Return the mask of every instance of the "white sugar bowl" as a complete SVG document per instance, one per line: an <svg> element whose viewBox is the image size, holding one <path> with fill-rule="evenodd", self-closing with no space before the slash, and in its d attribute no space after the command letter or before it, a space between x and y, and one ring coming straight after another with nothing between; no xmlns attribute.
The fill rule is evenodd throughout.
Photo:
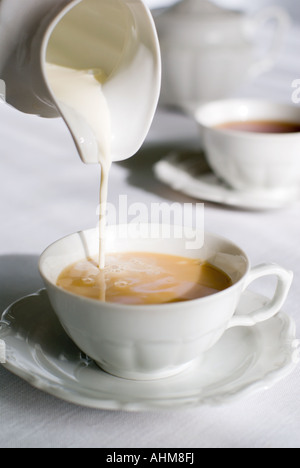
<svg viewBox="0 0 300 468"><path fill-rule="evenodd" d="M161 45L163 65L162 90L161 99L163 104L185 107L186 103L193 103L201 101L208 101L226 97L247 79L255 77L267 71L275 64L289 26L289 18L286 12L278 7L265 8L253 16L249 16L244 13L225 10L205 0L183 0L156 18L156 23ZM267 24L276 23L270 47L263 55L257 53L257 35Z"/></svg>

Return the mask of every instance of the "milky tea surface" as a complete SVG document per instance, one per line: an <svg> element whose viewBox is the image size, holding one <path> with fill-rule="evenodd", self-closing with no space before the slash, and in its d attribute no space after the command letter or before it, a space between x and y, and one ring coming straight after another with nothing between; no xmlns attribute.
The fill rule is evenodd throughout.
<svg viewBox="0 0 300 468"><path fill-rule="evenodd" d="M96 260L83 260L66 268L58 278L57 285L74 294L103 301L128 305L162 304L186 301L208 296L232 286L232 280L222 271L208 263L193 259L160 254L146 253L118 253L106 255L106 267L100 271Z"/></svg>

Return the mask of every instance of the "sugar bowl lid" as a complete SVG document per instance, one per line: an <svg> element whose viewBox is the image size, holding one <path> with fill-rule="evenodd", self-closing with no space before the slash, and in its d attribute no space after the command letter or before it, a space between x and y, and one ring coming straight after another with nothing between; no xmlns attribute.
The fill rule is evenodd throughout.
<svg viewBox="0 0 300 468"><path fill-rule="evenodd" d="M229 41L233 39L233 34L236 41L236 34L241 35L242 19L245 17L243 13L224 9L207 0L182 0L164 12L156 18L156 22L159 34L161 38L168 38L180 43L194 42L203 40L207 42L221 43L224 39Z"/></svg>

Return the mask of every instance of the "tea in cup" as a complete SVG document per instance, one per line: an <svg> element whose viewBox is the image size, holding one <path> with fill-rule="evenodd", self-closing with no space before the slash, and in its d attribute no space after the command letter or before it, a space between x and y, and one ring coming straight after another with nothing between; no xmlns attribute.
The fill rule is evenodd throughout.
<svg viewBox="0 0 300 468"><path fill-rule="evenodd" d="M193 235L198 235L193 229L172 228L172 237L166 238L162 232L154 238L151 234L153 225L141 225L134 227L136 235L132 235L133 226L108 226L106 250L109 256L116 259L108 262L108 267L120 270L113 273L115 284L105 283L118 297L115 302L110 295L110 302L106 301L105 290L97 297L90 298L65 288L59 283L69 270L96 257L98 252L98 229L77 233L56 242L43 253L40 260L40 271L45 283L52 306L66 332L81 350L96 362L104 371L119 377L136 380L152 380L177 374L190 366L219 341L227 329L238 326L250 326L269 319L279 312L286 299L293 278L293 274L276 265L262 265L252 269L246 253L232 242L212 234L206 234L204 244L201 248L191 250L187 247ZM274 274L279 280L273 299L259 310L254 311L248 316L235 315L242 294L254 280ZM130 282L138 285L134 293L126 294L120 301L122 287L127 288ZM129 277L124 272L131 260L135 264L135 278ZM177 287L171 289L174 282L174 264L179 272ZM151 282L155 290L151 300L142 300L151 290ZM129 296L142 299L134 303L123 299ZM190 273L180 275L181 269ZM168 271L166 260L171 266ZM85 278L80 272L78 277ZM206 281L206 293L203 287Z"/></svg>
<svg viewBox="0 0 300 468"><path fill-rule="evenodd" d="M196 109L194 116L199 125L203 144L207 157L208 162L215 174L236 190L294 190L300 187L300 109L292 105L256 100L234 99L217 101L202 105Z"/></svg>

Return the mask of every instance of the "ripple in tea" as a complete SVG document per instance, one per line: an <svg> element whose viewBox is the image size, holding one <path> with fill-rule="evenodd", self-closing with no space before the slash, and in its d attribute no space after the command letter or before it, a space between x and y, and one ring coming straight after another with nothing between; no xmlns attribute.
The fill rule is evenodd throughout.
<svg viewBox="0 0 300 468"><path fill-rule="evenodd" d="M108 302L129 305L161 304L187 301L208 296L226 289L232 285L230 277L225 273L209 263L198 260L162 254L142 253L116 253L118 254L107 254L105 270L99 270L97 260L85 259L66 268L58 278L57 285L62 288L77 295Z"/></svg>

